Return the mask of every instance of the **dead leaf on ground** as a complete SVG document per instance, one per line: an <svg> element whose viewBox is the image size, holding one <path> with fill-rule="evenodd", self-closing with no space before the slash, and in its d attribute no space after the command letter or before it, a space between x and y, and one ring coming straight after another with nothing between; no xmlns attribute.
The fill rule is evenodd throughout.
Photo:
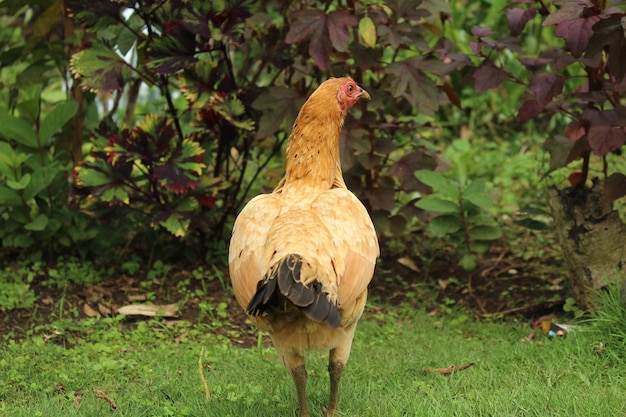
<svg viewBox="0 0 626 417"><path fill-rule="evenodd" d="M73 403L74 408L78 408L82 399L82 395L83 395L81 391L75 391L74 394L75 395Z"/></svg>
<svg viewBox="0 0 626 417"><path fill-rule="evenodd" d="M94 387L93 392L96 394L97 398L103 399L107 401L110 405L112 411L113 411L117 410L117 406L114 400L109 396L102 391Z"/></svg>
<svg viewBox="0 0 626 417"><path fill-rule="evenodd" d="M442 368L424 368L423 372L427 374L428 373L450 374L467 369L474 365L473 361L472 363L470 363L459 366L452 365L448 367Z"/></svg>
<svg viewBox="0 0 626 417"><path fill-rule="evenodd" d="M178 304L174 303L174 304L161 305L147 304L136 304L123 306L118 309L118 313L124 315L136 315L154 317L154 316L167 317L177 317L179 312Z"/></svg>
<svg viewBox="0 0 626 417"><path fill-rule="evenodd" d="M112 312L110 308L105 305L101 303L99 303L97 304L98 310L103 316L111 316L112 314Z"/></svg>
<svg viewBox="0 0 626 417"><path fill-rule="evenodd" d="M83 309L84 313L86 316L91 318L96 317L99 315L99 312L92 308L89 304L85 303Z"/></svg>
<svg viewBox="0 0 626 417"><path fill-rule="evenodd" d="M411 270L415 272L420 272L420 270L416 263L411 259L408 257L402 257L397 259L397 262Z"/></svg>

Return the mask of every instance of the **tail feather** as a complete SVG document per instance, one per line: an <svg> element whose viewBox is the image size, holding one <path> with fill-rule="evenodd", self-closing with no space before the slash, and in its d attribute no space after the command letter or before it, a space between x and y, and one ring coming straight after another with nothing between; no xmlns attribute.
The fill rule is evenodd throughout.
<svg viewBox="0 0 626 417"><path fill-rule="evenodd" d="M314 281L308 285L301 283L301 271L304 261L300 255L292 254L286 257L276 264L258 285L257 290L247 307L246 311L252 315L260 315L269 310L278 303L276 288L278 287L280 294L298 308L306 315L313 320L323 322L333 328L340 326L341 318L337 304L329 300L319 281Z"/></svg>

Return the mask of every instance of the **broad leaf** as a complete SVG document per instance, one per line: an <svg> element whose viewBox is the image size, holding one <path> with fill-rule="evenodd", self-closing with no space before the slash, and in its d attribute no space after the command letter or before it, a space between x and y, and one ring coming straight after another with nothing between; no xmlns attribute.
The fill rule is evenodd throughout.
<svg viewBox="0 0 626 417"><path fill-rule="evenodd" d="M557 135L548 137L544 143L543 147L550 155L549 172L553 171L564 166L569 162L568 157L575 143L575 142L563 136Z"/></svg>
<svg viewBox="0 0 626 417"><path fill-rule="evenodd" d="M185 140L180 147L173 152L170 157L163 163L158 165L153 168L154 177L166 188L170 191L176 194L180 194L195 188L199 185L199 177L206 166L204 163L204 150L195 142L189 140Z"/></svg>
<svg viewBox="0 0 626 417"><path fill-rule="evenodd" d="M507 9L506 13L507 23L512 36L516 36L520 34L526 26L527 22L535 17L537 9L533 7L527 9L515 8L511 8Z"/></svg>
<svg viewBox="0 0 626 417"><path fill-rule="evenodd" d="M26 173L17 181L9 179L7 179L6 183L11 189L16 190L16 191L25 189L29 184L31 180L31 175L30 173Z"/></svg>
<svg viewBox="0 0 626 417"><path fill-rule="evenodd" d="M460 206L456 203L452 201L439 198L431 196L426 197L422 198L415 203L415 206L422 209L435 212L444 213L460 213Z"/></svg>
<svg viewBox="0 0 626 417"><path fill-rule="evenodd" d="M485 60L474 72L472 76L475 81L475 88L477 92L483 92L497 87L511 75L500 68L496 67L491 60Z"/></svg>
<svg viewBox="0 0 626 417"><path fill-rule="evenodd" d="M499 238L502 236L502 232L500 228L495 226L481 225L478 226L470 227L468 233L472 240L494 240Z"/></svg>
<svg viewBox="0 0 626 417"><path fill-rule="evenodd" d="M78 104L74 101L67 101L56 105L45 117L41 123L39 133L42 141L47 141L55 133L61 129L76 113L78 109Z"/></svg>
<svg viewBox="0 0 626 417"><path fill-rule="evenodd" d="M21 119L13 116L3 109L0 109L0 137L3 137L8 140L13 140L23 145L33 148L38 148L38 140L33 126Z"/></svg>
<svg viewBox="0 0 626 417"><path fill-rule="evenodd" d="M75 77L80 78L82 87L95 92L107 92L121 90L131 75L131 68L116 52L100 43L96 43L88 48L82 50L73 55L70 61L71 70Z"/></svg>
<svg viewBox="0 0 626 417"><path fill-rule="evenodd" d="M418 180L432 188L433 192L438 192L445 196L453 199L457 199L459 195L459 190L457 186L444 176L442 174L428 170L419 170L414 173Z"/></svg>
<svg viewBox="0 0 626 417"><path fill-rule="evenodd" d="M41 231L45 230L48 224L48 220L49 220L47 216L43 214L39 214L37 217L30 222L24 226L25 229L33 231Z"/></svg>
<svg viewBox="0 0 626 417"><path fill-rule="evenodd" d="M544 20L543 25L546 26L557 24L567 20L573 20L578 18L582 15L586 8L592 7L593 3L589 0L555 0L554 4L558 6L558 10L551 14Z"/></svg>
<svg viewBox="0 0 626 417"><path fill-rule="evenodd" d="M287 130L287 124L290 126L295 118L303 100L295 91L282 87L269 87L252 103L252 107L263 112L259 125L257 133L257 138L262 139L270 136L281 129Z"/></svg>
<svg viewBox="0 0 626 417"><path fill-rule="evenodd" d="M437 235L443 235L455 233L462 229L462 223L461 219L457 216L449 214L438 216L432 219L429 225L430 229Z"/></svg>
<svg viewBox="0 0 626 417"><path fill-rule="evenodd" d="M15 191L5 186L0 185L0 205L17 206L22 205L22 200L19 194Z"/></svg>
<svg viewBox="0 0 626 417"><path fill-rule="evenodd" d="M44 190L60 175L66 172L60 170L58 161L53 162L53 163L37 169L32 172L30 184L24 189L24 199L28 201L35 197Z"/></svg>
<svg viewBox="0 0 626 417"><path fill-rule="evenodd" d="M114 171L112 167L101 160L96 160L96 162L88 164L81 165L75 168L74 178L77 186L85 189L94 196L112 205L128 205L130 202L128 191L116 172L121 170L119 166ZM131 163L126 165L132 167Z"/></svg>
<svg viewBox="0 0 626 417"><path fill-rule="evenodd" d="M285 40L287 44L298 43L310 37L309 48L309 53L319 68L325 71L330 64L330 55L333 48L338 51L344 52L348 49L350 38L350 33L348 29L358 24L358 20L354 15L342 10L337 10L327 14L323 11L318 9L307 9L298 11L290 15L291 24Z"/></svg>
<svg viewBox="0 0 626 417"><path fill-rule="evenodd" d="M149 51L149 64L154 71L159 74L168 74L179 71L192 65L196 62L195 54L196 48L195 36L180 26L173 26L171 30L166 35L156 39L151 44Z"/></svg>
<svg viewBox="0 0 626 417"><path fill-rule="evenodd" d="M430 116L434 116L434 112L439 108L439 92L435 83L432 79L425 75L421 68L423 62L423 58L411 58L406 60L395 62L387 66L385 72L391 75L391 90L393 97L404 97L413 105L417 107L420 113Z"/></svg>
<svg viewBox="0 0 626 417"><path fill-rule="evenodd" d="M558 24L555 31L555 35L564 39L568 48L574 57L581 57L587 48L590 40L594 34L593 27L601 18L598 16L590 16L590 17L571 20L566 20Z"/></svg>
<svg viewBox="0 0 626 417"><path fill-rule="evenodd" d="M606 179L605 183L604 194L603 196L606 201L612 202L626 195L626 175L619 173L613 173Z"/></svg>
<svg viewBox="0 0 626 417"><path fill-rule="evenodd" d="M597 125L589 128L588 137L588 142L595 155L603 156L620 148L625 143L626 135L623 127L612 127L608 125Z"/></svg>
<svg viewBox="0 0 626 417"><path fill-rule="evenodd" d="M404 156L390 167L389 173L395 177L400 181L400 188L404 191L418 191L422 193L426 193L430 190L426 187L425 187L423 182L419 181L414 173L420 169L429 168L434 169L436 166L436 162L433 156L427 153L427 151L422 149L418 149L404 155Z"/></svg>
<svg viewBox="0 0 626 417"><path fill-rule="evenodd" d="M609 71L616 79L617 83L621 83L626 78L626 37L625 30L626 20L617 16L612 16L606 19L598 21L593 27L594 34L585 53L585 56L593 56L608 47L608 65Z"/></svg>
<svg viewBox="0 0 626 417"><path fill-rule="evenodd" d="M364 45L370 48L374 48L376 45L376 27L372 20L369 16L364 16L359 22L359 33Z"/></svg>

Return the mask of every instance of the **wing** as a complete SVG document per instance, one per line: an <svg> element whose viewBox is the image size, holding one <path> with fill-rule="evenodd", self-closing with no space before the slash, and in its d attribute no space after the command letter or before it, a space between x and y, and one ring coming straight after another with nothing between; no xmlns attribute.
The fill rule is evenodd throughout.
<svg viewBox="0 0 626 417"><path fill-rule="evenodd" d="M266 269L266 243L269 229L280 212L282 204L279 198L271 194L263 194L254 198L246 205L237 218L235 222L229 248L229 272L235 296L239 304L245 309L257 289L257 283L261 280Z"/></svg>
<svg viewBox="0 0 626 417"><path fill-rule="evenodd" d="M316 198L311 208L320 218L332 235L335 248L335 255L334 262L337 273L338 299L340 308L348 308L367 287L373 276L376 259L379 255L379 246L375 230L370 217L362 203L348 190L344 188L334 188Z"/></svg>

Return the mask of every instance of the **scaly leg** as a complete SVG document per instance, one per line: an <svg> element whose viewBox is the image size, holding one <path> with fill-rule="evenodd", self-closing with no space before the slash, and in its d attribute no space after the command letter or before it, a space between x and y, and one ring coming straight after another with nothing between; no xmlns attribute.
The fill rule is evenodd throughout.
<svg viewBox="0 0 626 417"><path fill-rule="evenodd" d="M291 370L291 372L296 388L298 400L299 408L299 417L309 417L309 414L307 405L306 390L307 374L306 369L304 364L303 364Z"/></svg>
<svg viewBox="0 0 626 417"><path fill-rule="evenodd" d="M337 409L338 399L339 384L342 372L345 366L345 364L338 362L332 362L332 354L331 352L331 360L328 367L329 374L330 380L330 389L329 404L328 408L326 412L327 416L333 416Z"/></svg>

